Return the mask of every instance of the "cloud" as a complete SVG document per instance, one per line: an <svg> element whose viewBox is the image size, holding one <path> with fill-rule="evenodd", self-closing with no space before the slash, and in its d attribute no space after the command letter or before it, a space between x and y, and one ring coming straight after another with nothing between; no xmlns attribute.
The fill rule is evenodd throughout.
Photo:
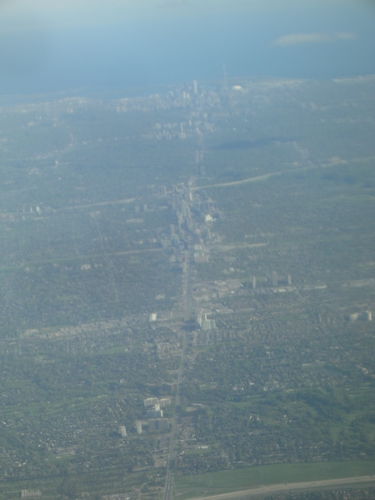
<svg viewBox="0 0 375 500"><path fill-rule="evenodd" d="M351 32L337 32L339 33L335 33L335 37L340 40L352 40L357 38L357 36L355 33Z"/></svg>
<svg viewBox="0 0 375 500"><path fill-rule="evenodd" d="M352 32L339 32L334 34L324 33L301 33L286 35L280 37L274 41L273 45L285 47L309 43L320 43L333 42L337 40L352 40L356 38L356 34Z"/></svg>

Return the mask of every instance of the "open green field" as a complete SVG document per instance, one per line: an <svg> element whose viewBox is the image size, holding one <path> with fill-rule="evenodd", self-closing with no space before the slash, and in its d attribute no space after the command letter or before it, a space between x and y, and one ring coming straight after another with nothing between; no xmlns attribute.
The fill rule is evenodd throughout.
<svg viewBox="0 0 375 500"><path fill-rule="evenodd" d="M349 461L347 462L294 463L260 466L195 475L176 478L175 484L176 490L176 497L180 499L202 496L214 495L231 491L242 490L268 485L310 481L314 481L371 475L375 474L375 461Z"/></svg>

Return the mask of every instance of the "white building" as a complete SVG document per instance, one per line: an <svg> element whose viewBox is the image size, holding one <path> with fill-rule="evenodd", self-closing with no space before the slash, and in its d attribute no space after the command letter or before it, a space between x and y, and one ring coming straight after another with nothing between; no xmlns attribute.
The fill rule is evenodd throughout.
<svg viewBox="0 0 375 500"><path fill-rule="evenodd" d="M160 401L160 408L163 408L167 406L171 405L171 399L169 398L161 398Z"/></svg>
<svg viewBox="0 0 375 500"><path fill-rule="evenodd" d="M147 407L153 406L159 404L159 398L155 397L152 397L144 399L144 406Z"/></svg>
<svg viewBox="0 0 375 500"><path fill-rule="evenodd" d="M215 320L211 320L207 318L207 314L206 312L202 318L202 314L199 314L198 316L197 321L202 330L207 330L216 329L216 322Z"/></svg>

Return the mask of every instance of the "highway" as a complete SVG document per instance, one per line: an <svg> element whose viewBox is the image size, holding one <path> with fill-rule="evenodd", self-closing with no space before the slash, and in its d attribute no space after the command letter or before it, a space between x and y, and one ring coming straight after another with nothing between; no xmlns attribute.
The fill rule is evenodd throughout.
<svg viewBox="0 0 375 500"><path fill-rule="evenodd" d="M183 380L186 357L186 331L181 328L182 338L182 351L181 360L178 373L176 392L175 411L172 422L172 426L169 445L169 449L167 463L167 470L165 487L164 492L164 500L172 500L173 496L173 472L175 457L175 451L177 439L178 423L180 412L180 405L181 385ZM185 259L183 265L183 274L182 278L183 284L184 312L184 318L187 322L191 317L192 307L191 294L190 271L190 267L192 256L192 251L189 250L185 252Z"/></svg>

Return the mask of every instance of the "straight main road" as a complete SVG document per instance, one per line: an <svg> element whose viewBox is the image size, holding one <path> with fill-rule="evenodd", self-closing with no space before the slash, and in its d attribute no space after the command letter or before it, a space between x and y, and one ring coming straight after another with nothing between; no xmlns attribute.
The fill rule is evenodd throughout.
<svg viewBox="0 0 375 500"><path fill-rule="evenodd" d="M181 331L182 335L182 351L181 360L178 373L176 392L175 410L172 422L172 428L170 438L169 449L167 463L167 470L165 487L164 492L164 500L172 500L173 496L173 471L175 459L175 452L177 439L178 421L180 415L181 393L181 385L183 380L186 357L186 347L187 343L186 332L182 327ZM190 267L192 256L192 251L188 249L185 253L185 259L183 265L183 277L182 275L183 285L184 311L184 318L187 322L191 317L192 307L191 294L190 271Z"/></svg>

